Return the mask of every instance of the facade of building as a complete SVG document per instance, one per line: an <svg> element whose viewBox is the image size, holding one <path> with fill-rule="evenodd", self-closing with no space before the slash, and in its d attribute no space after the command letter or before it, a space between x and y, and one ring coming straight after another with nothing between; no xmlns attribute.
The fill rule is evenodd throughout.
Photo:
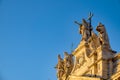
<svg viewBox="0 0 120 80"><path fill-rule="evenodd" d="M57 69L57 74L58 80L120 80L120 53L116 53L116 51L113 51L110 46L109 41L109 40L105 27L102 23L99 23L96 29L98 33L98 35L94 33L93 29L92 31L91 19L92 15L90 14L89 18L89 22L88 22L84 19L83 19L81 24L80 24L77 22L75 23L79 24L80 30L81 31L79 31L82 36L82 38L79 45L78 46L71 54L68 54L66 51L64 54L64 59L61 58L59 54L58 58L58 63L55 68Z"/></svg>

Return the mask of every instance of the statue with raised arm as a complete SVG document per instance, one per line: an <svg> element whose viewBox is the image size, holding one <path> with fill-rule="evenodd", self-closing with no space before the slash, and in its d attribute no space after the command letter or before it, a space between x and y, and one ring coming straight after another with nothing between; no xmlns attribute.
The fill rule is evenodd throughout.
<svg viewBox="0 0 120 80"><path fill-rule="evenodd" d="M88 40L90 37L91 32L89 27L89 23L87 23L87 22L84 18L82 21L82 26L80 26L80 34L82 34L82 40L88 41Z"/></svg>
<svg viewBox="0 0 120 80"><path fill-rule="evenodd" d="M88 22L84 19L82 20L82 24L81 24L76 21L74 22L79 25L79 32L82 36L82 40L88 41L89 37L90 38L92 30L91 21L91 17L92 19L93 14L90 13L89 18L88 17L89 22Z"/></svg>
<svg viewBox="0 0 120 80"><path fill-rule="evenodd" d="M64 64L63 60L59 54L58 56L58 63L55 68L57 69L57 76L58 80L64 80L62 78L64 74Z"/></svg>
<svg viewBox="0 0 120 80"><path fill-rule="evenodd" d="M100 44L103 46L108 48L111 49L109 42L108 34L107 34L105 26L101 23L99 23L96 29L98 31L99 35Z"/></svg>

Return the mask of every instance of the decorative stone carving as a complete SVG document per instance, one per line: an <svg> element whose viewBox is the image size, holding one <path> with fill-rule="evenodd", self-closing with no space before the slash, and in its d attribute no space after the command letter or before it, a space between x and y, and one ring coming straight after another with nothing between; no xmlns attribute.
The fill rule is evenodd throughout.
<svg viewBox="0 0 120 80"><path fill-rule="evenodd" d="M106 47L110 49L110 47L108 35L106 31L106 29L102 23L99 23L99 24L96 29L97 30L99 34L99 38L100 42L103 47Z"/></svg>
<svg viewBox="0 0 120 80"><path fill-rule="evenodd" d="M64 74L64 65L62 64L64 64L63 60L59 54L58 56L58 63L55 68L57 69L57 76L58 80L64 80L62 78Z"/></svg>
<svg viewBox="0 0 120 80"><path fill-rule="evenodd" d="M120 63L118 61L120 58L120 52L119 54L115 56L115 51L111 50L107 33L104 25L100 23L99 24L96 29L97 30L99 34L97 35L92 31L91 20L92 14L90 14L89 19L87 19L91 21L87 22L84 18L82 21L82 24L75 22L76 23L79 25L80 29L79 31L82 36L82 40L81 41L77 48L70 54L69 54L66 52L64 52L64 59L61 58L59 54L58 57L58 63L56 67L55 67L57 70L57 74L58 80L119 80L120 78ZM73 58L74 55L74 60Z"/></svg>
<svg viewBox="0 0 120 80"><path fill-rule="evenodd" d="M100 45L99 39L97 35L92 31L91 33L91 37L90 37L88 42L89 46L89 47L92 51L93 53L93 50L97 49Z"/></svg>
<svg viewBox="0 0 120 80"><path fill-rule="evenodd" d="M89 26L89 22L88 24L87 22L84 18L82 21L82 26L81 24L79 29L81 36L82 34L82 40L83 40L87 41L89 38L91 33L90 29L91 30Z"/></svg>
<svg viewBox="0 0 120 80"><path fill-rule="evenodd" d="M64 76L65 80L71 72L73 67L73 57L72 59L73 55L71 54L66 53L68 52L64 52L64 69L65 71Z"/></svg>
<svg viewBox="0 0 120 80"><path fill-rule="evenodd" d="M68 52L64 52L64 58L63 60L59 54L58 57L58 63L55 68L57 69L57 76L58 80L66 80L68 76L68 74L69 76L71 72L73 67L73 55L71 54L66 53Z"/></svg>

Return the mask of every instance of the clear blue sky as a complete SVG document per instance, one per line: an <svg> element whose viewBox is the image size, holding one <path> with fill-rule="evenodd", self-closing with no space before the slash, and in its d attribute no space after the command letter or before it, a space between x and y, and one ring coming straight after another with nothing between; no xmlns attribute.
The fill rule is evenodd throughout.
<svg viewBox="0 0 120 80"><path fill-rule="evenodd" d="M76 48L80 41L81 37L78 32L78 26L73 22L76 20L80 22L82 18L87 18L88 14L90 11L94 13L94 18L93 16L92 24L95 31L95 28L98 24L98 22L102 22L106 27L109 34L110 41L112 48L113 49L119 52L120 52L120 0L0 0L0 76L1 80L56 80L56 71L54 68L57 62L57 55L60 54L63 56L63 52L66 51L70 52L72 43L74 44L74 48Z"/></svg>

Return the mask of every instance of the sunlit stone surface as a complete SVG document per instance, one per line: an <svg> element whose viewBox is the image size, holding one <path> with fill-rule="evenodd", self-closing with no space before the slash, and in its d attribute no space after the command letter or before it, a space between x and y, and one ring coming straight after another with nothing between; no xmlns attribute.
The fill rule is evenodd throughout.
<svg viewBox="0 0 120 80"><path fill-rule="evenodd" d="M59 54L58 57L58 63L55 67L57 71L57 76L58 80L120 80L120 53L116 53L116 51L113 51L110 46L109 41L109 40L105 27L102 23L99 23L96 28L96 30L98 33L98 35L93 32L91 22L92 14L90 14L88 21L84 19L83 19L81 24L77 22L76 22L79 26L80 30L79 31L82 36L82 38L80 42L81 43L77 45L79 46L70 54L69 55L66 51L64 54L65 57L62 59Z"/></svg>

